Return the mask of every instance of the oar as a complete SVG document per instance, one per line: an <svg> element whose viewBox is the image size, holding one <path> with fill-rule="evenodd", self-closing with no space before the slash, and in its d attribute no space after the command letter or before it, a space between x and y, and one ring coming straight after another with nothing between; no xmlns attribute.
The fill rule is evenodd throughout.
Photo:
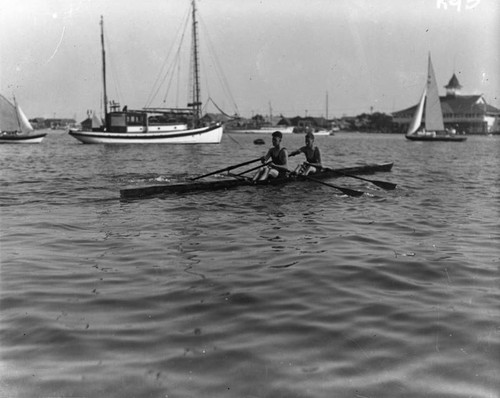
<svg viewBox="0 0 500 398"><path fill-rule="evenodd" d="M355 178L369 182L383 189L388 190L394 190L397 186L397 184L389 182L377 180L374 180L368 179L353 175L343 173L341 173L347 177Z"/></svg>
<svg viewBox="0 0 500 398"><path fill-rule="evenodd" d="M388 190L393 190L396 188L397 184L392 183L384 181L367 179L365 178L354 175L338 172L338 174L340 174L344 176L354 178L365 181L369 182L383 189Z"/></svg>
<svg viewBox="0 0 500 398"><path fill-rule="evenodd" d="M237 174L234 175L236 176L240 176L247 173L255 170L267 165L272 162L271 160L263 164L258 166L242 172ZM298 155L296 154L292 154L288 157Z"/></svg>
<svg viewBox="0 0 500 398"><path fill-rule="evenodd" d="M216 174L227 171L253 163L254 163L261 160L262 158L263 157L259 157L259 158L244 162L236 165L230 166L227 167L222 169L211 172L204 175L192 178L189 179L193 181L199 179Z"/></svg>
<svg viewBox="0 0 500 398"><path fill-rule="evenodd" d="M329 168L324 168L324 169L333 171L340 175L357 179L369 182L383 189L388 190L394 190L397 186L398 185L390 182L375 180L365 178L350 174L345 173Z"/></svg>
<svg viewBox="0 0 500 398"><path fill-rule="evenodd" d="M324 182L308 176L306 175L298 175L299 178L303 178L307 180L313 181L336 189L339 190L345 194L349 196L358 197L363 196L364 192L338 186Z"/></svg>
<svg viewBox="0 0 500 398"><path fill-rule="evenodd" d="M234 175L236 176L240 176L247 173L258 169L271 163L271 161L269 161L263 164L252 168L245 171L241 172L237 174Z"/></svg>
<svg viewBox="0 0 500 398"><path fill-rule="evenodd" d="M326 183L308 176L301 175L297 176L299 177L313 181L342 191L345 195L357 197L362 196L365 192L350 189L336 186L332 184ZM236 178L242 175L255 170L272 162L268 160L268 162L240 173L234 175ZM290 171L288 171L288 173L293 173Z"/></svg>

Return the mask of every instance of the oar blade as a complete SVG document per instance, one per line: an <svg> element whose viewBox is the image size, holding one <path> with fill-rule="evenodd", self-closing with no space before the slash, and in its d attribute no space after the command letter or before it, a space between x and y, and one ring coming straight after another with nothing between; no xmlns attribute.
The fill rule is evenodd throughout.
<svg viewBox="0 0 500 398"><path fill-rule="evenodd" d="M364 193L365 192L350 189L341 187L335 187L345 194L349 196L355 197L359 197L363 195Z"/></svg>
<svg viewBox="0 0 500 398"><path fill-rule="evenodd" d="M384 181L372 180L370 180L370 182L379 187L386 190L392 190L396 189L397 185L397 184L392 183Z"/></svg>
<svg viewBox="0 0 500 398"><path fill-rule="evenodd" d="M384 181L368 179L366 178L350 174L339 172L338 173L339 175L343 175L343 176L357 179L369 182L383 189L388 190L394 190L397 186L397 184L392 183ZM333 170L330 168L324 168L326 169Z"/></svg>

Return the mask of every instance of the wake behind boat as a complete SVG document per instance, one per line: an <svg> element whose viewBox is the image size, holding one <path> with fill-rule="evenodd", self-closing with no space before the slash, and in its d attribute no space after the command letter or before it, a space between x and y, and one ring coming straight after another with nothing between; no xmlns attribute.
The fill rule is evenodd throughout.
<svg viewBox="0 0 500 398"><path fill-rule="evenodd" d="M443 117L437 84L432 64L431 58L429 53L428 66L427 82L420 100L408 129L406 136L407 140L418 141L450 141L461 142L467 139L465 135L457 135L455 130L449 130L444 127ZM422 119L424 122L422 127Z"/></svg>
<svg viewBox="0 0 500 398"><path fill-rule="evenodd" d="M253 182L249 179L245 177L236 175L230 178L219 178L214 180L200 181L194 181L201 177L184 182L173 184L166 184L141 187L128 188L120 190L120 197L123 199L135 199L149 197L161 194L169 194L223 190L243 186L272 186L300 182L306 182L311 179L316 180L323 180L333 178L343 177L347 175L366 175L373 174L377 172L390 172L394 163L383 163L381 164L368 164L368 165L334 169L322 169L320 172L304 177L300 175L296 176L290 174L285 177L276 178ZM214 174L211 173L205 176Z"/></svg>
<svg viewBox="0 0 500 398"><path fill-rule="evenodd" d="M13 104L6 98L2 95L0 95L0 143L21 144L25 144L40 143L47 134L48 133L37 133L34 129L15 99Z"/></svg>
<svg viewBox="0 0 500 398"><path fill-rule="evenodd" d="M192 0L192 60L193 64L191 69L193 86L191 102L184 108L146 108L139 110L130 110L126 107L120 110L120 106L112 101L111 106L112 111L108 112L108 102L106 88L106 61L104 45L104 35L103 20L101 16L101 35L103 70L104 106L105 119L101 126L93 127L82 130L71 129L67 132L79 141L88 144L144 144L153 143L158 144L162 143L171 144L218 144L222 140L223 129L222 123L203 122L201 118L200 73L198 54L198 41L195 0Z"/></svg>

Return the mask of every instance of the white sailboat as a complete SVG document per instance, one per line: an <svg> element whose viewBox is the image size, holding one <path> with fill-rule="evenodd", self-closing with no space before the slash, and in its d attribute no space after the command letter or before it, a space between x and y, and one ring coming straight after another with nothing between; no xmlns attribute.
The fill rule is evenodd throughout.
<svg viewBox="0 0 500 398"><path fill-rule="evenodd" d="M203 123L201 119L201 106L198 49L196 10L195 0L192 0L192 52L193 57L192 78L193 84L192 99L186 108L144 108L140 110L130 110L126 107L119 111L120 106L112 102L111 111L108 112L108 103L106 91L106 71L103 20L101 16L101 35L103 66L104 105L105 122L103 127L87 129L91 131L80 131L70 130L69 134L81 142L88 144L147 144L151 143L158 144L219 144L222 138L223 130L222 123Z"/></svg>
<svg viewBox="0 0 500 398"><path fill-rule="evenodd" d="M406 134L407 139L415 141L456 141L458 142L467 140L465 135L457 135L456 132L445 129L444 125L442 112L437 83L433 68L430 53L428 59L428 71L426 85L418 105L414 113L413 118Z"/></svg>
<svg viewBox="0 0 500 398"><path fill-rule="evenodd" d="M2 95L0 95L0 143L14 143L19 144L40 143L47 134L48 133L39 133L35 132L28 119L14 98L14 104Z"/></svg>

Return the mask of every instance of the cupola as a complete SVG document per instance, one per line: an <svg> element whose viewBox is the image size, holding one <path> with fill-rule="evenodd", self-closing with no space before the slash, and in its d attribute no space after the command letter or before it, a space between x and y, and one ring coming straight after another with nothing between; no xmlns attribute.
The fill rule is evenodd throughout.
<svg viewBox="0 0 500 398"><path fill-rule="evenodd" d="M462 87L459 82L457 77L455 73L454 73L447 85L443 87L445 87L447 91L446 95L448 96L452 96L453 97L457 95L459 91Z"/></svg>

